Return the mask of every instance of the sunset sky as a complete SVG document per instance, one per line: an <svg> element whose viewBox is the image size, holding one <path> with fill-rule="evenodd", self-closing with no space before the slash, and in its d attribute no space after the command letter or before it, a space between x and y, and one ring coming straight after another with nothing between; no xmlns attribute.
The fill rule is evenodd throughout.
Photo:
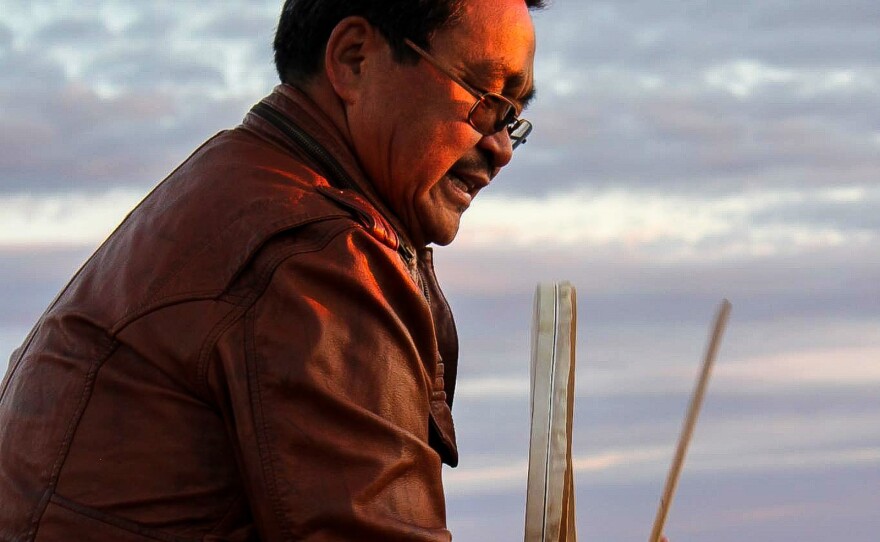
<svg viewBox="0 0 880 542"><path fill-rule="evenodd" d="M450 527L457 541L522 540L529 427L529 327L536 282L567 279L578 287L579 322L575 443L578 528L582 541L646 541L714 313L722 296L733 302L731 320L667 527L671 541L877 542L880 522L880 7L876 0L606 1L559 0L537 14L536 102L525 114L536 128L510 165L467 211L458 240L436 252L438 274L455 311L461 338L460 382L454 409L462 456L460 468L445 470ZM60 287L138 201L206 138L239 122L246 110L276 85L270 45L281 1L0 0L0 368Z"/></svg>

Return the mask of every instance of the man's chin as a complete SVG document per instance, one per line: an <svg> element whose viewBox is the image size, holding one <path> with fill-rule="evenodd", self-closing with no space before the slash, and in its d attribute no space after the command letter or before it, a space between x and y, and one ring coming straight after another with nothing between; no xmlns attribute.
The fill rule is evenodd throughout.
<svg viewBox="0 0 880 542"><path fill-rule="evenodd" d="M440 246L446 246L450 244L454 239L454 234L453 236L448 238L449 239L443 239L432 241L431 242L432 244Z"/></svg>
<svg viewBox="0 0 880 542"><path fill-rule="evenodd" d="M431 243L440 246L445 246L450 244L456 237L460 226L460 215L453 220L444 220L434 224L428 224L425 233L424 237L426 244Z"/></svg>

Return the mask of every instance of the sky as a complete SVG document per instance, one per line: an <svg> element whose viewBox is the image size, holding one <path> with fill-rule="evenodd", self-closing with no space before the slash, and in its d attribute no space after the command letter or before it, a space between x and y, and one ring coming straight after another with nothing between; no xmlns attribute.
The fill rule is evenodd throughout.
<svg viewBox="0 0 880 542"><path fill-rule="evenodd" d="M875 542L880 528L880 177L880 7L875 0L559 1L537 14L536 100L525 116L536 125L528 143L465 215L458 239L436 252L437 271L457 317L461 341L460 380L454 409L462 459L460 467L445 470L449 524L457 541L522 539L529 430L529 345L532 298L536 283L568 279L578 288L578 360L573 451L579 536L584 540L623 542L647 540L713 316L722 297L733 302L731 318L667 524L671 541ZM239 122L246 110L276 85L270 47L280 1L0 0L0 369L58 289L143 196L207 137Z"/></svg>

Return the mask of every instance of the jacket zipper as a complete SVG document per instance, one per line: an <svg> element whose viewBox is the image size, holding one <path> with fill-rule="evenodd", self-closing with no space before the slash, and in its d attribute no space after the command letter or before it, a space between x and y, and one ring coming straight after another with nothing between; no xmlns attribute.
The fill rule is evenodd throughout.
<svg viewBox="0 0 880 542"><path fill-rule="evenodd" d="M408 267L414 271L417 284L421 287L423 295L430 308L431 297L424 276L419 268L414 252L407 246L401 242L398 250Z"/></svg>

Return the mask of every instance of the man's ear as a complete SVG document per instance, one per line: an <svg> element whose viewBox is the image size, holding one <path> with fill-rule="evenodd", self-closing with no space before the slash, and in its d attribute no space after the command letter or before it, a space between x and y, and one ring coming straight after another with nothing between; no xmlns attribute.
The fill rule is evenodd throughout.
<svg viewBox="0 0 880 542"><path fill-rule="evenodd" d="M347 103L353 103L357 98L363 79L365 65L384 43L384 38L364 17L352 16L341 20L332 31L327 43L324 60L324 70L331 85L339 97Z"/></svg>

